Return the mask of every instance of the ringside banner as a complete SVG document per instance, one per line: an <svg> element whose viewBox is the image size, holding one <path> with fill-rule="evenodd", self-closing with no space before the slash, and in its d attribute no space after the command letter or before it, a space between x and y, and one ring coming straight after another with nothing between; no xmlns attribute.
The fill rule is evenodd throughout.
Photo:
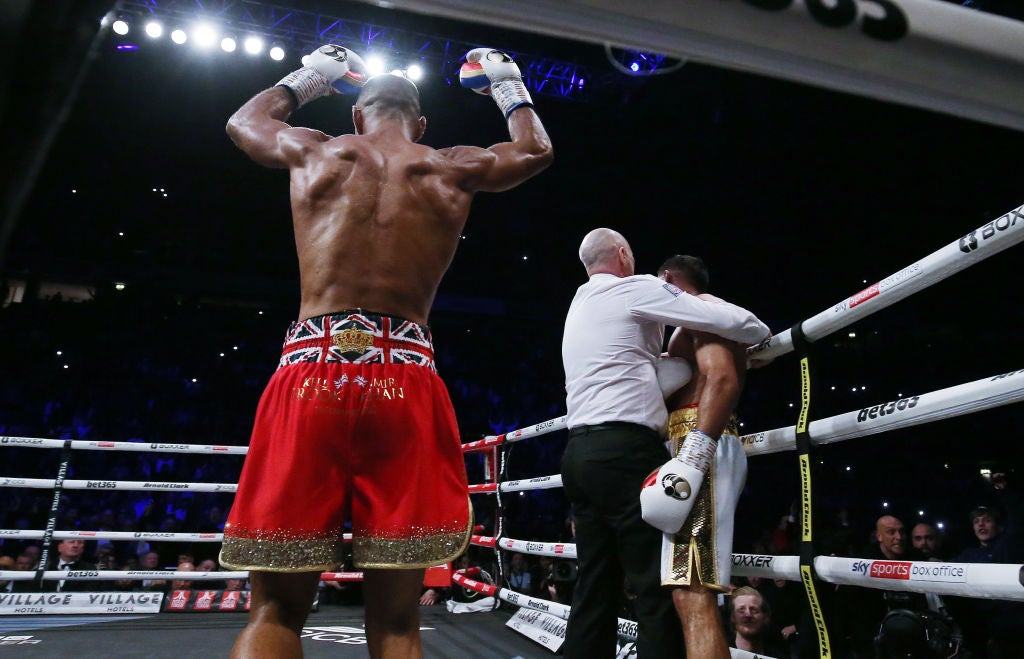
<svg viewBox="0 0 1024 659"><path fill-rule="evenodd" d="M107 614L116 613L149 614L159 613L163 599L163 593L157 592L52 592L48 593L0 593L0 615L75 614Z"/></svg>

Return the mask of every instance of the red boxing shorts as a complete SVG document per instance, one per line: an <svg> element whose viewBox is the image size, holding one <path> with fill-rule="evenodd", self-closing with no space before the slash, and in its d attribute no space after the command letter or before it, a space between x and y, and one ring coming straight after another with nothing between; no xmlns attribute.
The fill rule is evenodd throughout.
<svg viewBox="0 0 1024 659"><path fill-rule="evenodd" d="M454 412L445 386L436 372L429 328L401 319L358 310L340 312L292 323L287 334L282 357L260 400L248 453L225 529L220 561L227 569L284 572L332 570L342 562L343 524L352 521L354 564L361 568L419 568L447 562L466 550L472 525L465 466Z"/></svg>

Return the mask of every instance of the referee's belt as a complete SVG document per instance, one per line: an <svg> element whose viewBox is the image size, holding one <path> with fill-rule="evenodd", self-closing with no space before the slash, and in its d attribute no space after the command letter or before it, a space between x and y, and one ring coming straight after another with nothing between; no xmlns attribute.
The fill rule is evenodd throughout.
<svg viewBox="0 0 1024 659"><path fill-rule="evenodd" d="M602 432L630 430L645 432L658 437L658 432L647 426L633 422L617 421L609 421L596 424L579 426L569 429L569 438Z"/></svg>

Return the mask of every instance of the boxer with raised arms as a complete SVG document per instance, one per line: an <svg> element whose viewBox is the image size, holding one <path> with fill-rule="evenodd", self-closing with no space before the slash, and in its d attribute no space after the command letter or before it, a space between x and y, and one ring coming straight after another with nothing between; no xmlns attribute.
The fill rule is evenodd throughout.
<svg viewBox="0 0 1024 659"><path fill-rule="evenodd" d="M469 52L462 76L472 90L493 95L507 122L511 140L488 148L460 146L436 150L418 143L426 127L415 84L392 73L369 78L357 53L330 44L312 53L308 64L246 102L229 120L226 131L238 147L260 165L287 170L302 291L298 318L287 330L282 358L261 399L235 500L225 527L221 562L227 569L251 571L252 600L249 624L236 640L232 657L294 657L303 654L299 637L323 570L335 569L340 562L344 523L352 521L354 566L363 570L367 645L371 657L421 657L418 604L425 568L452 560L467 548L471 526L466 475L456 421L445 386L437 374L427 319L439 284L454 255L475 193L509 190L545 169L552 162L552 146L514 62L506 54L483 47ZM351 113L356 133L335 137L285 123L291 113L313 99L359 91Z"/></svg>

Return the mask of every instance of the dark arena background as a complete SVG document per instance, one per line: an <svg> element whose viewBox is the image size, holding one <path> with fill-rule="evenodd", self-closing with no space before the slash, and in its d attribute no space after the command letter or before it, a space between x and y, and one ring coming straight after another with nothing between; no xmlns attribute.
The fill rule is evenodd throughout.
<svg viewBox="0 0 1024 659"><path fill-rule="evenodd" d="M710 266L712 293L752 310L778 334L963 238L975 241L1024 221L1014 210L1024 203L1024 133L1009 127L647 51L538 35L525 15L520 26L477 23L402 9L403 3L321 2L27 1L4 3L2 225L0 231L0 481L56 478L68 453L67 480L236 484L241 455L74 451L18 445L12 438L245 447L261 390L276 366L282 333L297 314L299 287L286 172L258 167L230 142L223 127L239 105L301 65L298 59L323 41L335 41L413 76L417 64L428 146L491 145L509 137L493 101L459 88L459 57L480 44L514 53L556 150L553 167L513 191L477 197L455 258L442 283L430 318L441 373L455 406L463 443L533 425L566 414L560 347L565 311L585 275L576 253L583 234L601 225L619 230L634 247L638 272L651 273L671 253L699 254ZM988 257L813 344L813 421L1023 369L1020 245ZM880 514L935 524L944 536L948 560L975 541L968 512L997 502L990 474L1006 473L1010 488L1021 486L1020 405L1011 404L819 447L813 451L814 516L825 556L869 545ZM232 493L64 489L55 500L53 487L5 487L0 488L0 555L14 558L45 539L26 537L27 530L220 533ZM0 615L0 645L20 645L18 656L225 656L246 618L240 614L162 613L158 616ZM795 525L787 520L802 498L797 459L791 451L753 457L737 513L735 553L797 553ZM505 602L493 612L450 615L443 600L458 594L457 584L422 609L426 654L438 657L545 657L552 653L505 624L519 608ZM568 507L559 488L472 497L480 536L572 543ZM744 433L793 426L801 407L800 364L791 354L749 374L739 413ZM365 656L358 581L324 587L303 642L307 656ZM85 542L86 560L117 570L139 569L140 549L157 551L159 569L175 567L180 553L215 559L218 543L98 539ZM557 474L566 432L504 446L507 481ZM312 102L289 121L336 135L352 131L349 97L337 96ZM473 545L468 560L508 589L509 552ZM201 18L219 32L211 47L172 41L173 28L191 30ZM971 10L1019 21L1015 3L963 2ZM482 454L466 454L470 483L484 483L488 464ZM572 568L559 567L561 598L572 585ZM260 53L245 53L246 34L264 39ZM144 32L149 19L159 19L165 32L154 38ZM536 556L527 557L535 580L544 577ZM222 35L239 39L231 53L219 45Z"/></svg>

